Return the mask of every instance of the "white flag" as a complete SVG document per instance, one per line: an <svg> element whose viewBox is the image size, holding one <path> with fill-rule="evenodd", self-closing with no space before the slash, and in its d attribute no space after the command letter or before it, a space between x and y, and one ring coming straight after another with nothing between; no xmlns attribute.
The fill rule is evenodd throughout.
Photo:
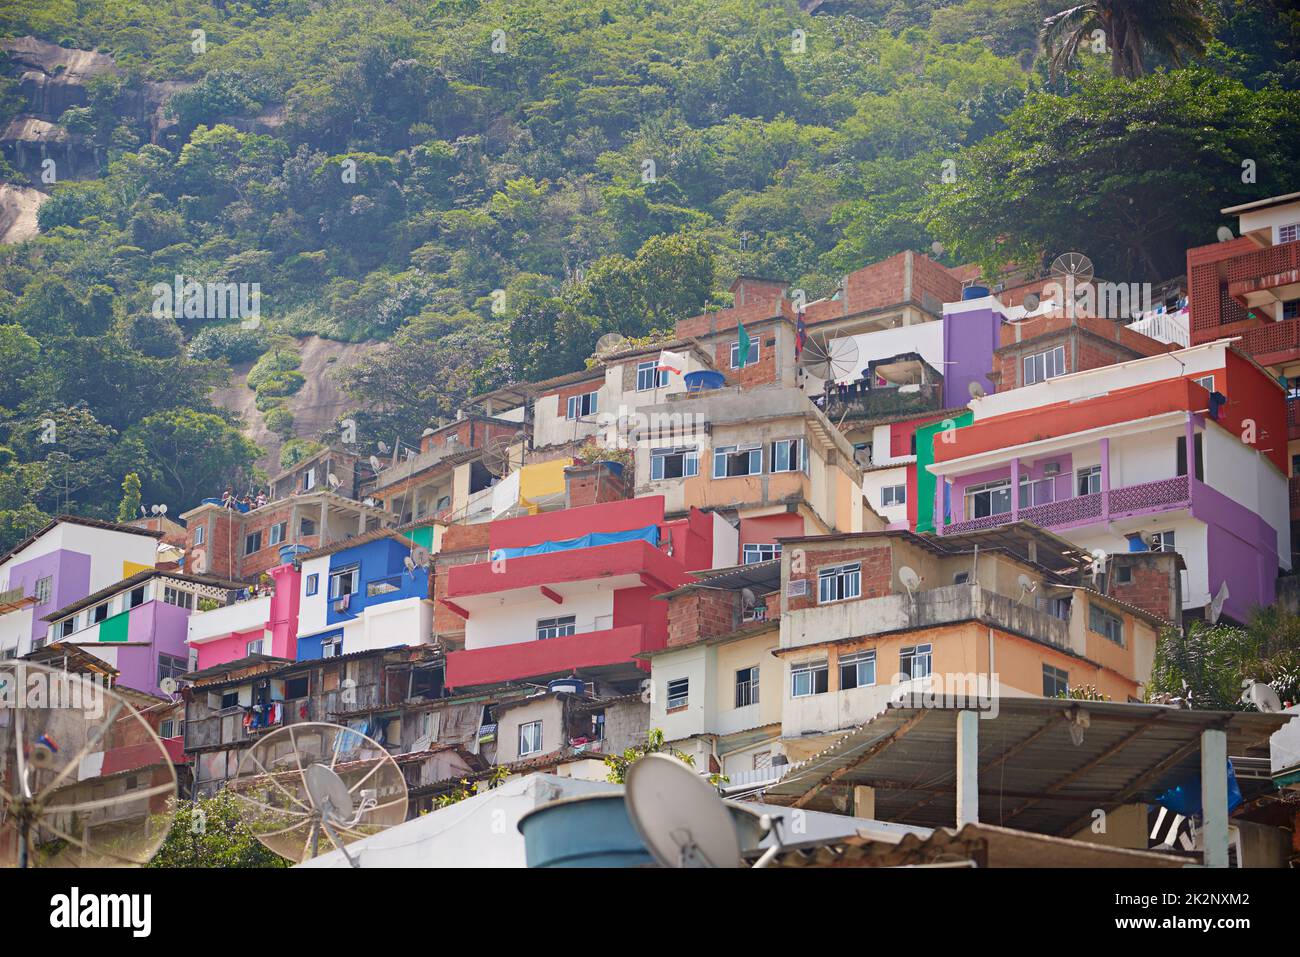
<svg viewBox="0 0 1300 957"><path fill-rule="evenodd" d="M670 371L678 375L682 375L685 370L685 356L666 350L662 350L657 367L658 371Z"/></svg>

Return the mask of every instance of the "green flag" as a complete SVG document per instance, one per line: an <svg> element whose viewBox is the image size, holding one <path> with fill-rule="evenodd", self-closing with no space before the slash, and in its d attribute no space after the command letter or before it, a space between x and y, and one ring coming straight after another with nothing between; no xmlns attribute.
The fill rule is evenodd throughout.
<svg viewBox="0 0 1300 957"><path fill-rule="evenodd" d="M747 364L751 343L750 337L741 323L738 323L738 332L739 336L738 345L737 368L743 368Z"/></svg>

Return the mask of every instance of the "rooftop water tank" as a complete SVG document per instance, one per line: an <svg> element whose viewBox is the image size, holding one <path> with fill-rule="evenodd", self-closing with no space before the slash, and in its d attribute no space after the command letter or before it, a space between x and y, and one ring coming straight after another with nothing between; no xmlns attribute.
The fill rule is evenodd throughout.
<svg viewBox="0 0 1300 957"><path fill-rule="evenodd" d="M683 379L687 392L692 393L718 389L722 388L725 384L725 377L723 373L711 370L701 370L683 374Z"/></svg>
<svg viewBox="0 0 1300 957"><path fill-rule="evenodd" d="M979 285L972 285L963 288L961 299L965 301L983 298L991 295L987 287Z"/></svg>
<svg viewBox="0 0 1300 957"><path fill-rule="evenodd" d="M548 685L548 691L552 693L559 693L579 694L583 693L585 686L584 682L580 679L574 678L563 678L550 681Z"/></svg>

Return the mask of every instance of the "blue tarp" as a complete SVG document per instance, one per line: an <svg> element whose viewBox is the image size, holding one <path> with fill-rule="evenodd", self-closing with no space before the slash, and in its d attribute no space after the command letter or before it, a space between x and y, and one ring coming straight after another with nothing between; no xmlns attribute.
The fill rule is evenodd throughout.
<svg viewBox="0 0 1300 957"><path fill-rule="evenodd" d="M1199 816L1202 809L1201 786L1201 775L1197 771L1167 790L1157 798L1157 803L1176 813L1189 817ZM1229 813L1244 801L1243 800L1231 761L1227 761L1227 792Z"/></svg>
<svg viewBox="0 0 1300 957"><path fill-rule="evenodd" d="M491 561L506 559L621 543L630 541L643 540L656 547L659 543L659 525L653 524L640 528L626 531L602 533L594 533L567 540L546 541L532 546L498 549L491 553Z"/></svg>

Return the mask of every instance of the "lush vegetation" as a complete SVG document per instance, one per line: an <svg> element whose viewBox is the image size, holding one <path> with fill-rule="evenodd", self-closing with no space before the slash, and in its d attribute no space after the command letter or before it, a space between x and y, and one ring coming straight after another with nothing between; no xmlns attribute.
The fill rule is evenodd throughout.
<svg viewBox="0 0 1300 957"><path fill-rule="evenodd" d="M172 826L165 841L148 866L155 868L284 868L290 863L265 847L241 820L238 800L230 791L223 790L210 798L178 802Z"/></svg>
<svg viewBox="0 0 1300 957"><path fill-rule="evenodd" d="M114 517L126 474L137 473L145 505L166 501L175 514L229 481L248 482L257 452L208 397L231 363L257 362L257 405L281 437L296 435L287 399L302 385L290 336L389 343L339 375L359 409L360 437L410 435L484 388L579 369L604 331L645 338L727 299L726 288L738 273L786 277L811 298L831 292L842 273L908 248L936 252L947 262L1037 265L1068 248L1085 250L1109 279L1158 279L1177 272L1182 247L1212 240L1221 205L1300 187L1288 150L1300 132L1300 17L1281 0L1220 0L1173 4L1182 19L1138 16L1121 55L1093 48L1094 20L1071 20L1040 54L1038 28L1060 6L1048 0L837 0L810 17L792 0L255 0L212 4L198 0L10 0L0 30L112 54L123 73L91 81L87 101L57 118L73 148L100 161L98 177L49 185L38 238L2 253L0 317L0 548L60 509ZM157 287L176 278L259 285L259 323L157 315ZM148 83L183 81L163 108L170 122L154 133L138 105ZM0 126L24 107L14 79L0 66ZM322 436L298 436L283 452L289 462ZM1091 17L1142 4L1107 0ZM0 176L21 183L31 174L4 163ZM1242 182L1242 161L1254 161L1255 182Z"/></svg>

